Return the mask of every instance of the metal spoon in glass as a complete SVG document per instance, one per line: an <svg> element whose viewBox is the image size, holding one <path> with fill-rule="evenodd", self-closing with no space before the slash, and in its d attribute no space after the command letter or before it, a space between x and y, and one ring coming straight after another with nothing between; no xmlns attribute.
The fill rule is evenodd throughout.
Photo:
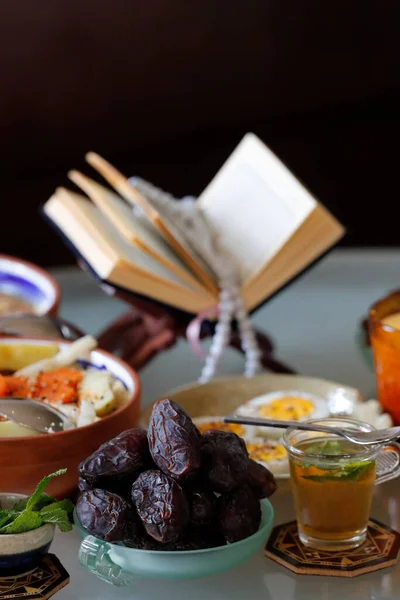
<svg viewBox="0 0 400 600"><path fill-rule="evenodd" d="M362 445L381 444L392 441L400 437L400 427L394 427L380 430L368 431L360 431L343 428L331 427L310 423L304 423L296 421L287 421L273 420L251 417L231 415L224 418L224 423L230 423L280 428L288 428L292 427L299 430L314 431L325 433L334 434L342 437L353 443Z"/></svg>
<svg viewBox="0 0 400 600"><path fill-rule="evenodd" d="M0 398L0 416L12 421L24 427L43 433L52 433L69 429L73 426L66 417L60 412L54 408L40 402L29 399L21 398Z"/></svg>

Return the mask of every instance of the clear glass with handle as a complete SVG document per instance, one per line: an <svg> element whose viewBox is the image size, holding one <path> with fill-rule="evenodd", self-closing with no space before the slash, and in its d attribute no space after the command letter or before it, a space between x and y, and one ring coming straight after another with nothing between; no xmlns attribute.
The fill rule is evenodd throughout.
<svg viewBox="0 0 400 600"><path fill-rule="evenodd" d="M118 565L114 563L110 555L111 546L106 542L100 540L92 536L88 536L82 542L79 551L78 558L80 563L85 569L94 574L101 579L112 585L119 587L125 587L133 585L136 576L126 572Z"/></svg>
<svg viewBox="0 0 400 600"><path fill-rule="evenodd" d="M366 537L374 487L400 475L400 447L396 442L386 445L362 446L350 442L334 434L300 431L290 427L285 433L283 438L289 457L291 479L300 541L305 545L320 550L347 550L361 545ZM374 426L350 419L329 419L309 421L317 424L363 431L374 431Z"/></svg>

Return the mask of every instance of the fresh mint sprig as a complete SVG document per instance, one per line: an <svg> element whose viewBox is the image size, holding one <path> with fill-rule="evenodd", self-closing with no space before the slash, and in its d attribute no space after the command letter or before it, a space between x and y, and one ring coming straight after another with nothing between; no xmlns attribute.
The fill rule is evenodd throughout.
<svg viewBox="0 0 400 600"><path fill-rule="evenodd" d="M45 506L52 503L56 501L53 497L50 496L45 493L43 493L38 501L34 507L35 510L39 510ZM14 505L13 509L20 512L26 509L30 497L27 497L20 500Z"/></svg>
<svg viewBox="0 0 400 600"><path fill-rule="evenodd" d="M7 510L3 509L5 510L0 510L0 529L5 526L13 520L18 514L18 512L14 510Z"/></svg>
<svg viewBox="0 0 400 600"><path fill-rule="evenodd" d="M0 509L0 534L13 534L22 533L36 529L47 523L53 523L57 525L62 532L70 531L72 527L69 516L72 511L74 506L72 502L68 499L58 501L45 493L44 490L53 478L65 474L67 470L62 469L45 477L40 481L32 495L16 503L12 509Z"/></svg>
<svg viewBox="0 0 400 600"><path fill-rule="evenodd" d="M61 532L66 532L71 531L72 527L67 511L61 508L55 508L55 509L44 511L40 511L39 515L43 522L44 523L53 523L57 525Z"/></svg>
<svg viewBox="0 0 400 600"><path fill-rule="evenodd" d="M17 515L9 524L0 529L0 533L5 534L13 534L22 533L36 529L42 526L43 522L40 516L37 512L25 510Z"/></svg>
<svg viewBox="0 0 400 600"><path fill-rule="evenodd" d="M39 483L36 488L34 492L28 499L26 506L26 510L32 510L35 506L40 500L44 491L44 490L53 478L59 476L66 474L67 469L61 469L49 475L44 477Z"/></svg>

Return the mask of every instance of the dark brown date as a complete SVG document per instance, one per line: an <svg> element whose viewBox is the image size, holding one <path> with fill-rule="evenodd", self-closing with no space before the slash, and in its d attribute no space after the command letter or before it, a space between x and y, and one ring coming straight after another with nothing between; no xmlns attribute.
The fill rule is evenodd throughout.
<svg viewBox="0 0 400 600"><path fill-rule="evenodd" d="M213 548L226 545L226 540L218 530L209 528L201 527L203 528L197 528L189 529L185 535L177 541L166 544L163 545L162 550L167 551L183 551L204 549L209 548Z"/></svg>
<svg viewBox="0 0 400 600"><path fill-rule="evenodd" d="M186 494L189 502L190 510L190 524L193 526L202 526L211 524L216 516L216 497L211 490L203 486L199 486L186 490Z"/></svg>
<svg viewBox="0 0 400 600"><path fill-rule="evenodd" d="M125 540L134 539L136 535L138 519L132 506L124 499L117 495L101 489L94 489L94 490L83 492L79 497L76 506L76 511L78 519L83 528L96 537L111 542L122 542Z"/></svg>
<svg viewBox="0 0 400 600"><path fill-rule="evenodd" d="M249 458L249 462L247 472L247 483L258 499L268 498L276 491L277 485L274 476L267 468L253 460Z"/></svg>
<svg viewBox="0 0 400 600"><path fill-rule="evenodd" d="M86 480L81 477L79 477L78 480L78 489L80 492L89 491L93 489L93 488Z"/></svg>
<svg viewBox="0 0 400 600"><path fill-rule="evenodd" d="M162 550L164 545L153 538L146 533L143 534L143 535L139 537L138 541L136 546L130 546L132 547L136 547L143 550Z"/></svg>
<svg viewBox="0 0 400 600"><path fill-rule="evenodd" d="M195 550L218 547L226 545L226 540L216 528L207 527L189 529L181 538L173 542L163 543L158 542L146 534L138 538L136 542L125 544L131 547L139 548L145 550L170 551L182 551Z"/></svg>
<svg viewBox="0 0 400 600"><path fill-rule="evenodd" d="M239 437L235 433L216 430L209 430L204 433L202 444L203 466L205 476L206 476L211 487L215 492L225 493L229 492L239 487L246 481L248 462L248 454L244 440Z"/></svg>
<svg viewBox="0 0 400 600"><path fill-rule="evenodd" d="M219 497L219 524L220 530L228 542L232 543L248 537L256 532L260 526L261 518L261 511L259 501L249 487L245 486L227 495Z"/></svg>
<svg viewBox="0 0 400 600"><path fill-rule="evenodd" d="M179 481L184 481L196 474L200 467L201 460L200 439L200 434L188 415L179 405L168 399L159 401L154 405L149 424L148 436L150 451L154 462L161 471Z"/></svg>
<svg viewBox="0 0 400 600"><path fill-rule="evenodd" d="M160 471L151 470L141 473L132 486L132 500L147 533L158 541L163 543L175 541L180 537L189 521L189 506L183 491L178 483Z"/></svg>
<svg viewBox="0 0 400 600"><path fill-rule="evenodd" d="M103 478L98 481L94 486L81 477L78 480L78 488L79 492L87 491L91 490L95 487L98 489L103 489L110 492L121 496L130 502L131 489L135 476L128 476L123 478Z"/></svg>
<svg viewBox="0 0 400 600"><path fill-rule="evenodd" d="M79 465L79 473L88 483L93 484L103 483L107 487L107 482L132 476L144 468L148 468L151 460L149 451L146 431L139 428L135 428L125 431L102 445Z"/></svg>

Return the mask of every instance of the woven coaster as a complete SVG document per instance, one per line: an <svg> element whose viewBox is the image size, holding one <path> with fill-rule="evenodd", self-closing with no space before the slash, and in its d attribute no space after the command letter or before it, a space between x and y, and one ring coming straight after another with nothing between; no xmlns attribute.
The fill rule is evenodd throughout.
<svg viewBox="0 0 400 600"><path fill-rule="evenodd" d="M30 598L28 600L46 600L55 594L69 583L70 579L69 575L56 556L52 554L47 554L43 558L40 564L35 569L24 575L2 578L0 578L0 600L10 599L17 600Z"/></svg>
<svg viewBox="0 0 400 600"><path fill-rule="evenodd" d="M306 547L299 540L296 521L276 526L273 530L265 548L265 556L273 560L297 574L312 575L322 575L344 577L348 578L371 572L391 566L395 564L400 547L400 534L378 521L371 519L368 526L367 539L361 546L349 551L321 551Z"/></svg>

